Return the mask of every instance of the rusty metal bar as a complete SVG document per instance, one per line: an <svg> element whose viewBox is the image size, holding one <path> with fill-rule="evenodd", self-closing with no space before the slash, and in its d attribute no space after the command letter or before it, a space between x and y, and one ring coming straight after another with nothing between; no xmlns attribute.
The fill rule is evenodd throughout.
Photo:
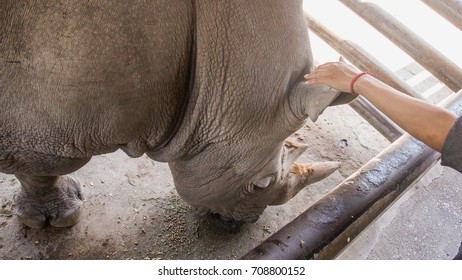
<svg viewBox="0 0 462 280"><path fill-rule="evenodd" d="M346 40L338 36L307 13L305 11L305 18L308 24L308 28L329 45L348 60L363 71L369 71L376 74L384 82L398 90L408 95L424 100L426 99L417 91L410 86L369 53L361 47L352 41Z"/></svg>
<svg viewBox="0 0 462 280"><path fill-rule="evenodd" d="M341 2L361 17L378 30L408 54L437 78L455 92L459 91L462 87L462 70L454 63L437 50L430 45L404 25L378 6L372 3L367 3L362 1L352 0L338 0Z"/></svg>
<svg viewBox="0 0 462 280"><path fill-rule="evenodd" d="M369 224L377 217L413 183L417 181L439 158L441 155L419 141L406 134L399 139L340 184L325 196L292 221L247 253L240 259L332 259ZM462 90L456 94L449 97L442 105L462 116Z"/></svg>
<svg viewBox="0 0 462 280"><path fill-rule="evenodd" d="M455 0L420 0L427 5L459 29L462 30L462 2Z"/></svg>

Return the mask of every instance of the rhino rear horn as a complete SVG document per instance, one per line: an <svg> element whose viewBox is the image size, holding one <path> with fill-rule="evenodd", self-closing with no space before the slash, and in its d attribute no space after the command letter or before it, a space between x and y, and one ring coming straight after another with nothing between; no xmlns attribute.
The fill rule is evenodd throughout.
<svg viewBox="0 0 462 280"><path fill-rule="evenodd" d="M314 183L323 179L330 175L340 167L340 162L321 162L319 163L314 163L302 164L294 163L291 168L289 173L287 176L286 183L282 187L280 194L271 205L280 205L285 203L297 194L301 190L308 185Z"/></svg>
<svg viewBox="0 0 462 280"><path fill-rule="evenodd" d="M295 161L296 160L306 151L309 146L306 144L293 142L288 140L285 140L284 144L284 148L283 169L285 170L289 170L292 166Z"/></svg>

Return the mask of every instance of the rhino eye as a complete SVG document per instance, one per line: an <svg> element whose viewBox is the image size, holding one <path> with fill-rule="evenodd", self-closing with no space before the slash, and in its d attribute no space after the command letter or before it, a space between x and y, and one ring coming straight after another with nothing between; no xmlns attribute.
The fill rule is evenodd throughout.
<svg viewBox="0 0 462 280"><path fill-rule="evenodd" d="M271 176L267 176L260 179L251 183L250 186L250 192L256 192L267 188L274 180L274 176L270 175Z"/></svg>

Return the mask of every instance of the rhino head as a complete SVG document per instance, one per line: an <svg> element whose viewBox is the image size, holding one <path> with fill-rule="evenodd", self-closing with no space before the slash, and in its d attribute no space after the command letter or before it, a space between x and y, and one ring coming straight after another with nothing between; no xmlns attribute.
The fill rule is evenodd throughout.
<svg viewBox="0 0 462 280"><path fill-rule="evenodd" d="M208 214L217 220L219 225L231 232L237 231L243 223L255 222L260 216L266 207L270 205L280 205L287 202L305 187L327 177L341 166L338 162L302 163L295 162L309 146L305 144L292 142L285 139L280 140L276 133L252 138L246 138L210 143L194 156L170 162L170 166L178 193L187 202L201 215Z"/></svg>
<svg viewBox="0 0 462 280"><path fill-rule="evenodd" d="M339 162L328 162L300 164L294 162L307 149L308 145L291 142L286 139L303 126L308 117L315 121L326 107L350 102L355 97L346 93L342 93L322 85L306 86L300 77L295 85L283 87L289 89L278 102L271 102L266 99L255 98L256 94L245 95L246 101L239 104L251 104L238 106L239 114L215 116L213 125L196 120L190 122L198 125L187 130L197 132L195 137L184 137L182 143L175 146L187 147L188 155L169 162L175 185L180 196L201 214L212 214L230 231L236 231L243 223L256 221L267 206L284 204L305 187L326 177L339 168ZM217 103L209 102L199 102L195 107L201 106L199 111L210 117L214 114L206 112ZM302 73L296 76L303 77Z"/></svg>

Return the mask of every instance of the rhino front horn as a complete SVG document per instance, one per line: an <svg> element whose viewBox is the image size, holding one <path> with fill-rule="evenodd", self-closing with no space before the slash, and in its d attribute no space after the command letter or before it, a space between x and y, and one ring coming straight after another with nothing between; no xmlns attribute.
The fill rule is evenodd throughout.
<svg viewBox="0 0 462 280"><path fill-rule="evenodd" d="M280 194L271 205L280 205L285 203L297 194L301 190L308 185L314 183L323 179L330 175L340 167L340 162L321 162L319 163L314 163L302 164L294 163L291 168L286 178L285 183L282 187Z"/></svg>

